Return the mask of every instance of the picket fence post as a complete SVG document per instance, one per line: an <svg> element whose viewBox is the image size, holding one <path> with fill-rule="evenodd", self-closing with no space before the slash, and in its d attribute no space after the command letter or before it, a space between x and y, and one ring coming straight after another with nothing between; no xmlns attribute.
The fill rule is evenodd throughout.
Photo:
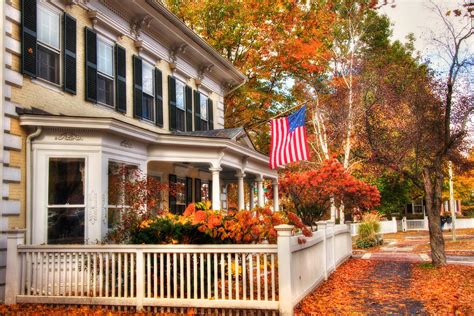
<svg viewBox="0 0 474 316"><path fill-rule="evenodd" d="M335 256L335 225L334 221L326 221L326 232L328 228L332 228L332 230L330 230L331 241L330 248L331 246L332 261L330 267L331 267L331 271L335 270L336 265Z"/></svg>
<svg viewBox="0 0 474 316"><path fill-rule="evenodd" d="M402 231L405 232L407 231L407 221L406 217L403 217L402 220Z"/></svg>
<svg viewBox="0 0 474 316"><path fill-rule="evenodd" d="M328 270L327 265L327 247L326 228L326 222L322 221L318 221L317 223L318 231L320 231L320 229L323 233L323 261L324 277L326 281L328 279L328 275L327 270Z"/></svg>
<svg viewBox="0 0 474 316"><path fill-rule="evenodd" d="M278 254L279 301L279 315L286 316L293 315L293 304L292 281L291 279L292 275L291 264L292 260L291 243L291 239L294 226L283 224L275 227L278 234L277 242Z"/></svg>
<svg viewBox="0 0 474 316"><path fill-rule="evenodd" d="M397 233L398 227L396 217L392 216L392 231L393 233Z"/></svg>
<svg viewBox="0 0 474 316"><path fill-rule="evenodd" d="M7 305L16 304L16 297L19 293L20 289L21 271L22 264L21 263L21 256L18 252L18 245L24 244L24 237L25 229L21 230L13 230L7 231L7 258L6 273L5 286L6 284L5 293L5 304Z"/></svg>
<svg viewBox="0 0 474 316"><path fill-rule="evenodd" d="M143 308L143 302L145 291L145 273L144 275L145 268L144 263L145 265L143 250L137 248L136 253L136 307L137 311L141 311Z"/></svg>
<svg viewBox="0 0 474 316"><path fill-rule="evenodd" d="M429 230L429 228L428 217L426 216L424 216L424 230Z"/></svg>

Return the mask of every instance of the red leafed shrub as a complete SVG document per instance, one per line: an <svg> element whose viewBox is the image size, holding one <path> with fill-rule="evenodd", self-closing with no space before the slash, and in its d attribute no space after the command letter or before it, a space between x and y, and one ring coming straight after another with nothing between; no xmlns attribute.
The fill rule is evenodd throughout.
<svg viewBox="0 0 474 316"><path fill-rule="evenodd" d="M332 198L337 208L343 203L346 211L368 211L373 209L379 205L380 201L380 194L376 187L368 184L350 175L336 159L327 159L320 168L301 172L287 172L281 177L279 186L283 202L290 200L298 214L307 225L311 225L317 220L321 218L330 208Z"/></svg>
<svg viewBox="0 0 474 316"><path fill-rule="evenodd" d="M227 241L234 243L259 243L265 241L272 243L276 243L277 233L274 227L281 224L292 224L307 237L311 236L311 233L296 214L290 212L286 215L282 213L274 213L268 208L262 208L258 207L250 211L248 210L221 212L223 211L203 210L198 210L190 214L185 212L190 221L194 224L198 226L198 230L212 237L220 240L224 242ZM190 205L189 210L196 208Z"/></svg>
<svg viewBox="0 0 474 316"><path fill-rule="evenodd" d="M288 212L288 214L274 213L268 208L256 208L252 210L232 211L219 211L211 210L208 203L199 202L199 203L189 205L183 215L177 215L168 213L152 217L147 217L130 230L130 238L122 241L137 244L166 244L170 243L179 244L250 244L266 242L277 243L277 233L275 226L282 224L291 224L295 226L295 231L301 232L308 237L313 234L303 224L301 220L296 214Z"/></svg>

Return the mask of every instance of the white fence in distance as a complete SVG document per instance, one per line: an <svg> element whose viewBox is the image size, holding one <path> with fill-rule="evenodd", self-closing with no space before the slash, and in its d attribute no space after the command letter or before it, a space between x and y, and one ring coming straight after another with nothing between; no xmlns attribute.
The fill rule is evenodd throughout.
<svg viewBox="0 0 474 316"><path fill-rule="evenodd" d="M424 230L428 230L428 221L427 217L421 219L407 220L405 216L400 220L396 221L394 217L390 220L380 221L380 233L384 234L405 231ZM474 228L474 218L455 218L455 229L463 229ZM359 223L351 223L351 236L355 236L358 235L358 231ZM442 230L448 230L452 228L452 224L445 224Z"/></svg>
<svg viewBox="0 0 474 316"><path fill-rule="evenodd" d="M292 315L294 306L310 292L340 264L352 254L351 238L348 226L325 223L312 237L292 236L293 225L278 225L278 243L274 245L265 244L249 245L24 245L23 232L13 232L8 235L6 292L5 302L9 304L22 303L110 305L117 306L133 306L140 310L146 307L175 307L217 308L279 311L281 315Z"/></svg>

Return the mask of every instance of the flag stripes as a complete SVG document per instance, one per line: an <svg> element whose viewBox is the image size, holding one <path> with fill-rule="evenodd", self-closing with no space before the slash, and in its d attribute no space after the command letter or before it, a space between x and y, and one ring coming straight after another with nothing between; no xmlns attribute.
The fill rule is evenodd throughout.
<svg viewBox="0 0 474 316"><path fill-rule="evenodd" d="M307 160L309 158L309 154L307 144L306 129L304 125L299 125L295 127L290 132L290 121L288 117L282 118L271 120L271 144L270 167L274 169L292 162L303 160Z"/></svg>

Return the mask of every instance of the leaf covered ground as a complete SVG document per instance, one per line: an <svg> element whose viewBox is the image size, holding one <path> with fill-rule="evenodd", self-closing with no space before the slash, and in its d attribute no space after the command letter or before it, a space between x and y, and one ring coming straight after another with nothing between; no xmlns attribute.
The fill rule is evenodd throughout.
<svg viewBox="0 0 474 316"><path fill-rule="evenodd" d="M474 266L450 265L439 268L435 268L428 264L374 260L351 259L339 267L335 273L315 291L304 299L295 309L296 315L345 314L369 314L373 315L388 314L398 314L409 315L413 314L468 315L474 314Z"/></svg>

